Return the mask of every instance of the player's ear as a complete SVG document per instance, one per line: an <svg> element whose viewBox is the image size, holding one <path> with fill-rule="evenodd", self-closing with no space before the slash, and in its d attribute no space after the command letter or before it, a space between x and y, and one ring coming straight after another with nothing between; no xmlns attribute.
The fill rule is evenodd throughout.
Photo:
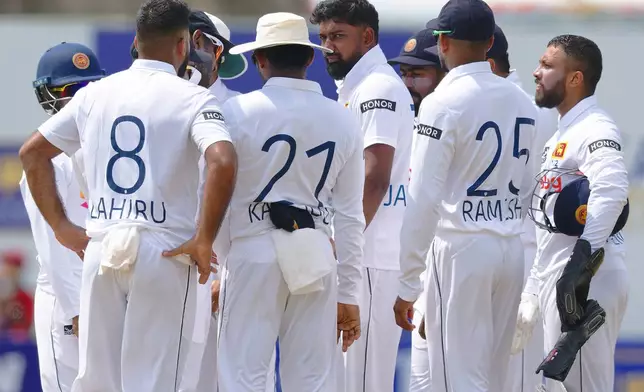
<svg viewBox="0 0 644 392"><path fill-rule="evenodd" d="M449 49L449 41L445 35L444 34L440 34L438 35L437 44L443 54L447 52Z"/></svg>
<svg viewBox="0 0 644 392"><path fill-rule="evenodd" d="M362 36L363 40L363 45L367 47L372 47L375 43L375 31L370 27L366 27L363 32Z"/></svg>
<svg viewBox="0 0 644 392"><path fill-rule="evenodd" d="M201 30L196 29L192 35L191 39L192 43L196 49L202 49L202 46L200 42L200 39L203 35L201 31Z"/></svg>
<svg viewBox="0 0 644 392"><path fill-rule="evenodd" d="M256 50L253 54L252 58L254 63L259 69L264 68L265 68L267 63L267 59L262 50Z"/></svg>
<svg viewBox="0 0 644 392"><path fill-rule="evenodd" d="M584 77L582 72L580 71L574 71L571 76L569 83L571 87L579 87L583 85L584 83Z"/></svg>

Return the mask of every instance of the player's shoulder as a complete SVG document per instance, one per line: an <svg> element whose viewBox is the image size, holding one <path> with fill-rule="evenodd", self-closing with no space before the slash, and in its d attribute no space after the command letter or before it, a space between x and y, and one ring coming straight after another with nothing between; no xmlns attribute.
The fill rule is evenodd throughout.
<svg viewBox="0 0 644 392"><path fill-rule="evenodd" d="M357 95L360 100L381 98L396 101L412 102L411 96L407 88L391 66L384 64L377 67L362 80L356 89Z"/></svg>

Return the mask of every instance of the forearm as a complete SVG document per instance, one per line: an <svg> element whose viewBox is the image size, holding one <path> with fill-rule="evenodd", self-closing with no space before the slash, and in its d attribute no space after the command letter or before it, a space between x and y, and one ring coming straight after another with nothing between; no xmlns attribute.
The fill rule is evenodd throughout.
<svg viewBox="0 0 644 392"><path fill-rule="evenodd" d="M212 243L215 239L217 233L224 219L228 205L231 199L234 188L236 177L236 167L237 169L236 156L231 143L227 142L219 142L212 146L208 149L215 149L213 152L214 157L207 159L207 167L205 171L205 182L197 233L197 237L206 239ZM216 146L220 144L224 144L227 146Z"/></svg>
<svg viewBox="0 0 644 392"><path fill-rule="evenodd" d="M390 184L366 176L363 194L363 208L366 225L367 228L375 216L379 207L381 206Z"/></svg>
<svg viewBox="0 0 644 392"><path fill-rule="evenodd" d="M34 201L46 222L55 232L62 222L68 221L65 210L56 186L54 167L50 159L33 152L26 153L21 150L20 156L22 161L26 179Z"/></svg>

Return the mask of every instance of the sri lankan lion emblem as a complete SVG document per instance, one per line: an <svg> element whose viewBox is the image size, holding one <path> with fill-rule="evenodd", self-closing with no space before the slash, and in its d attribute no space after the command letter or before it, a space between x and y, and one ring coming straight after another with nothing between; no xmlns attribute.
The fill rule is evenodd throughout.
<svg viewBox="0 0 644 392"><path fill-rule="evenodd" d="M72 58L72 62L76 68L83 70L88 68L90 64L90 61L87 55L83 53L76 53Z"/></svg>

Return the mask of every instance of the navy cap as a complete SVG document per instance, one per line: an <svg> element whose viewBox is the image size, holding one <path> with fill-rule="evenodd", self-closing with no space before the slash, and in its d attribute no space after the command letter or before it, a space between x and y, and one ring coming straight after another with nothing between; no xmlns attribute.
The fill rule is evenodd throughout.
<svg viewBox="0 0 644 392"><path fill-rule="evenodd" d="M34 88L44 85L54 87L74 83L97 80L103 78L106 73L104 69L102 69L97 57L91 49L81 44L64 42L47 50L42 56L38 64L37 70L36 79L33 83Z"/></svg>
<svg viewBox="0 0 644 392"><path fill-rule="evenodd" d="M508 54L508 42L504 33L500 27L496 24L494 34L494 41L492 46L489 50L487 54L488 58L496 59L505 58Z"/></svg>
<svg viewBox="0 0 644 392"><path fill-rule="evenodd" d="M433 34L433 30L429 29L424 29L408 39L401 50L400 55L387 61L391 65L402 64L414 66L440 66L436 44L437 46L436 38Z"/></svg>
<svg viewBox="0 0 644 392"><path fill-rule="evenodd" d="M555 228L561 233L571 236L579 237L583 232L586 221L587 204L591 193L588 178L584 176L575 179L569 183L565 185L558 195L554 205L553 216ZM611 234L612 235L622 230L628 220L629 210L628 200L621 213Z"/></svg>
<svg viewBox="0 0 644 392"><path fill-rule="evenodd" d="M189 29L191 36L196 30L200 30L207 38L216 43L221 43L224 48L224 53L226 53L235 45L222 36L209 16L204 11L191 11L189 18Z"/></svg>
<svg viewBox="0 0 644 392"><path fill-rule="evenodd" d="M496 26L493 12L489 6L482 0L449 0L442 8L438 17L438 24L433 34L443 34L453 39L469 41L484 41L489 39L494 35L495 27Z"/></svg>

